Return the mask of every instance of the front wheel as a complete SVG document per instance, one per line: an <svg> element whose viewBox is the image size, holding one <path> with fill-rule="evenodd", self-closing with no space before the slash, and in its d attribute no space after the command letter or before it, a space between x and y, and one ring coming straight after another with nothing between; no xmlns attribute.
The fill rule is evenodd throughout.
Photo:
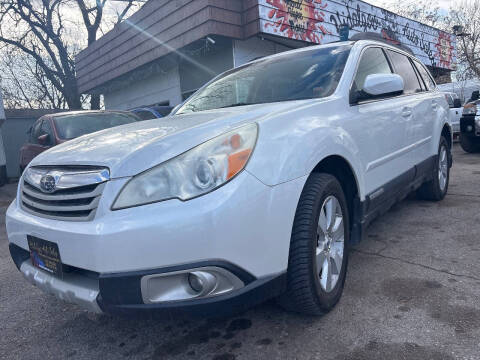
<svg viewBox="0 0 480 360"><path fill-rule="evenodd" d="M280 304L288 310L311 315L320 315L329 311L339 300L342 294L347 270L349 235L349 221L347 204L343 190L337 179L330 174L314 173L308 179L301 195L295 216L291 238L287 279L287 291L280 299Z"/></svg>
<svg viewBox="0 0 480 360"><path fill-rule="evenodd" d="M460 144L462 148L465 152L472 153L480 152L480 144L473 141L472 140L472 139L464 135L460 134Z"/></svg>
<svg viewBox="0 0 480 360"><path fill-rule="evenodd" d="M422 199L434 201L438 201L443 200L448 190L449 183L450 167L449 160L450 156L450 148L445 137L441 136L437 159L433 171L433 179L430 181L423 184L417 192L418 196Z"/></svg>

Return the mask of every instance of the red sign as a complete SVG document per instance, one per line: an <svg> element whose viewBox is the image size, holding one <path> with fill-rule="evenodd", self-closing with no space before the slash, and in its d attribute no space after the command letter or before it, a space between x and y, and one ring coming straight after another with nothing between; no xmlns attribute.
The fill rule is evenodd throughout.
<svg viewBox="0 0 480 360"><path fill-rule="evenodd" d="M323 26L325 14L322 10L326 8L327 4L322 0L299 0L295 1L281 0L266 0L274 8L268 13L268 17L274 22L265 24L266 28L270 26L274 26L274 32L284 32L290 38L317 43L321 43L323 36L331 33Z"/></svg>
<svg viewBox="0 0 480 360"><path fill-rule="evenodd" d="M436 56L438 60L440 67L450 68L453 56L453 50L451 35L447 33L443 32L439 32L438 40L435 46L437 50Z"/></svg>

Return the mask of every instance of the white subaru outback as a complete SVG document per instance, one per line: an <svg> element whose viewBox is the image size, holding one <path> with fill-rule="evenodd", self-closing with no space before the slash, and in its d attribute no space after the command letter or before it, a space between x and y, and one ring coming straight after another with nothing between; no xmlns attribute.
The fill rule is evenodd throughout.
<svg viewBox="0 0 480 360"><path fill-rule="evenodd" d="M310 47L263 58L221 74L197 92L168 118L132 124L84 136L56 147L36 157L20 178L17 197L8 209L6 221L12 259L26 278L43 290L95 312L109 312L152 309L181 313L240 310L276 296L287 309L310 314L322 314L337 304L343 290L350 246L360 240L369 222L415 189L423 199L442 201L448 189L452 136L448 122L449 108L426 68L408 52L380 41L360 40Z"/></svg>

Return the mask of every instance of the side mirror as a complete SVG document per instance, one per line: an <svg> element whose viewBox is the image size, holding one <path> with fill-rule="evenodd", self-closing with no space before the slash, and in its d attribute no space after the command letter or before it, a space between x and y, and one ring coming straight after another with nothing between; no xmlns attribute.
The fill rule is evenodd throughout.
<svg viewBox="0 0 480 360"><path fill-rule="evenodd" d="M50 141L50 137L49 134L43 134L37 138L40 145L49 145Z"/></svg>
<svg viewBox="0 0 480 360"><path fill-rule="evenodd" d="M403 93L404 89L404 83L403 79L400 75L396 74L371 74L366 77L363 88L363 91L367 94L374 97L384 96L395 95Z"/></svg>
<svg viewBox="0 0 480 360"><path fill-rule="evenodd" d="M461 108L462 106L461 100L457 98L455 98L453 102L453 108Z"/></svg>

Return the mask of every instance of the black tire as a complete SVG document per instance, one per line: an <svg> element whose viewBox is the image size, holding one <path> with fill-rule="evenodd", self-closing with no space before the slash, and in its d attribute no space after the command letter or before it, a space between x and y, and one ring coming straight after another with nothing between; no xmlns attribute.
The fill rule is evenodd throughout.
<svg viewBox="0 0 480 360"><path fill-rule="evenodd" d="M350 233L348 208L344 193L340 184L334 176L322 173L313 173L308 179L302 192L296 212L291 237L287 278L287 292L279 298L280 304L287 310L310 315L321 315L332 309L339 300L342 294L347 270ZM316 254L318 238L317 230L320 212L325 201L332 196L336 198L342 211L344 236L343 261L336 285L327 293L320 284L319 271L317 267Z"/></svg>
<svg viewBox="0 0 480 360"><path fill-rule="evenodd" d="M446 195L448 191L449 182L450 176L450 167L449 160L447 165L446 174L446 184L443 189L440 185L439 172L440 167L439 160L443 148L446 149L448 159L452 159L451 158L451 150L444 136L443 135L440 139L437 158L433 171L433 179L423 184L417 191L417 195L420 199L432 201L439 201L443 200Z"/></svg>
<svg viewBox="0 0 480 360"><path fill-rule="evenodd" d="M475 153L480 152L480 144L478 143L473 142L470 138L464 135L460 134L460 142L462 149L466 152L471 153Z"/></svg>

